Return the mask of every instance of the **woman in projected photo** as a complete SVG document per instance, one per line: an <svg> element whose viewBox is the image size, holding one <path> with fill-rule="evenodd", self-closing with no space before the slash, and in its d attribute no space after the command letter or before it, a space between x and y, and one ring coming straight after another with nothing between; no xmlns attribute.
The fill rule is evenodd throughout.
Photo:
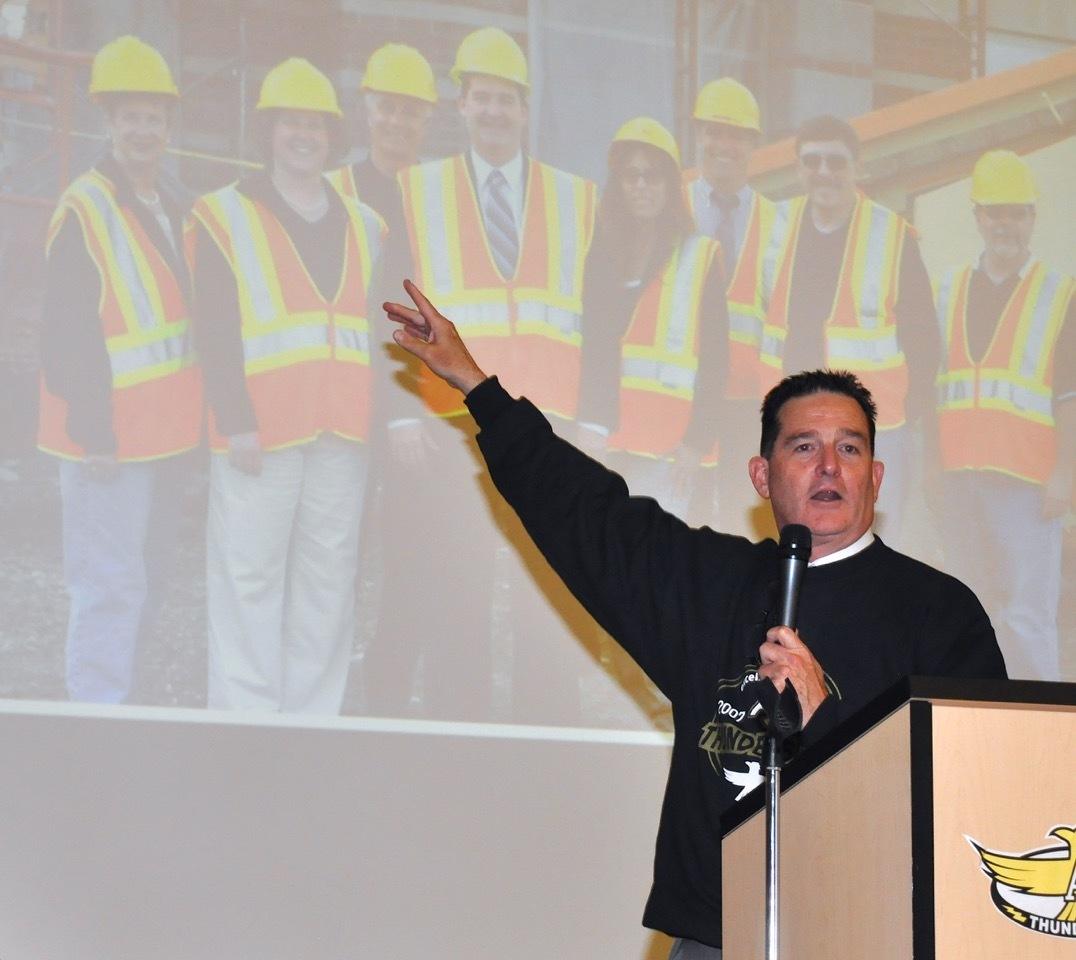
<svg viewBox="0 0 1076 960"><path fill-rule="evenodd" d="M369 289L379 267L386 226L376 213L357 201L339 196L321 176L341 135L341 113L331 81L306 60L292 57L268 72L257 104L267 168L197 200L191 237L198 345L206 376L211 456L207 557L210 707L333 714L340 712L355 629L355 591L360 520L367 474L372 380L370 372Z"/></svg>
<svg viewBox="0 0 1076 960"><path fill-rule="evenodd" d="M633 494L652 496L668 510L686 519L699 469L713 452L727 358L728 320L720 244L696 233L682 193L679 150L672 134L654 119L639 116L621 126L610 145L608 178L599 208L595 237L586 263L583 302L583 347L578 437L582 449L609 462L625 478Z"/></svg>

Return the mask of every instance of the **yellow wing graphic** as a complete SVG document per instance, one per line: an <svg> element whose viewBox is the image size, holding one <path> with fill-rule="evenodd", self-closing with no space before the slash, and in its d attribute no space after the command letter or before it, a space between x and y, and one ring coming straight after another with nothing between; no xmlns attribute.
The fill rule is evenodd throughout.
<svg viewBox="0 0 1076 960"><path fill-rule="evenodd" d="M999 883L1034 895L1072 897L1076 867L1076 828L1057 827L1049 834L1063 841L1068 849L1068 856L1063 858L1023 857L994 853L969 840L980 855L984 871ZM1068 901L1063 908L1057 919L1076 919L1076 901Z"/></svg>

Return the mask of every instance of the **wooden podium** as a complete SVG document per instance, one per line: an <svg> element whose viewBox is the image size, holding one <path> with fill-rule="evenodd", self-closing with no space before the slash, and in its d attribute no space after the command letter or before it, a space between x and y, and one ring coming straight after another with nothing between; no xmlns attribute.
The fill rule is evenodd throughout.
<svg viewBox="0 0 1076 960"><path fill-rule="evenodd" d="M905 680L784 768L781 810L781 960L1026 960L1076 958L1076 684L912 678ZM724 960L762 960L765 954L765 819L761 787L727 817L722 847Z"/></svg>

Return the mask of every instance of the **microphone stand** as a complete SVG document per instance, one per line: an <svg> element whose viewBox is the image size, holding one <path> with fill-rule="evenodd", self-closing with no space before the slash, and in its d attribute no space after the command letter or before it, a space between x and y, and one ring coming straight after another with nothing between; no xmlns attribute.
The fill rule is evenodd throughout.
<svg viewBox="0 0 1076 960"><path fill-rule="evenodd" d="M782 744L787 737L799 731L802 725L802 715L796 692L790 681L786 681L783 691L779 695L772 681L766 680L773 693L767 712L769 723L763 746L763 756L766 772L765 787L766 839L766 960L779 960L780 939L779 934L780 906L780 787L782 767Z"/></svg>

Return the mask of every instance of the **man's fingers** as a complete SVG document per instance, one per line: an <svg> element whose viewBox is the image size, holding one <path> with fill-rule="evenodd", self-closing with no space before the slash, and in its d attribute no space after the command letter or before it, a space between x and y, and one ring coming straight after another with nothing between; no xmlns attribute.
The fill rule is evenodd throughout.
<svg viewBox="0 0 1076 960"><path fill-rule="evenodd" d="M788 649L795 649L806 646L799 636L792 628L785 626L776 626L770 628L767 632L767 641L781 646Z"/></svg>
<svg viewBox="0 0 1076 960"><path fill-rule="evenodd" d="M424 332L408 323L401 328L393 331L392 336L395 342L405 350L424 361L430 344Z"/></svg>
<svg viewBox="0 0 1076 960"><path fill-rule="evenodd" d="M787 667L782 664L775 663L771 663L761 667L758 672L760 677L770 679L779 693L783 691L786 679L790 675Z"/></svg>
<svg viewBox="0 0 1076 960"><path fill-rule="evenodd" d="M414 302L422 315L429 322L436 317L440 318L440 315L434 306L416 285L409 279L405 279L403 283L405 290Z"/></svg>

